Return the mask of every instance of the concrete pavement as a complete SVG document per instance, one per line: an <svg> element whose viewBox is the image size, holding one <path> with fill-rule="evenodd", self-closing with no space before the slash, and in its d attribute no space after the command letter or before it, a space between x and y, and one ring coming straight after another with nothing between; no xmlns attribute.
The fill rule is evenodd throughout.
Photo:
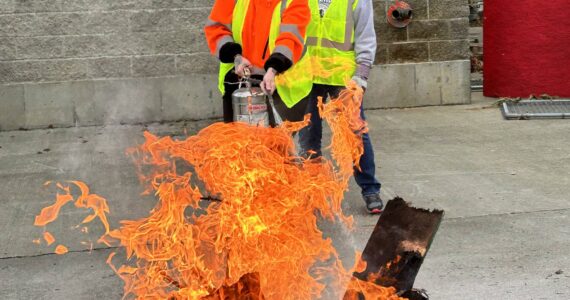
<svg viewBox="0 0 570 300"><path fill-rule="evenodd" d="M416 287L426 288L433 299L570 299L570 210L570 137L570 122L564 120L504 121L497 108L486 108L491 101L475 96L473 105L366 111L378 162L378 173L383 185L383 198L388 199L398 195L420 207L444 209L446 214L435 240L416 281ZM40 237L42 230L33 226L33 218L42 208L53 202L54 190L41 186L45 181L76 179L88 183L94 192L107 198L111 209L110 222L116 226L119 220L143 217L154 204L152 197L141 198L135 170L123 150L143 141L142 133L145 128L158 135L180 135L184 129L191 135L213 121L186 123L151 124L146 126L116 126L0 132L0 299L120 299L122 284L104 262L111 249L99 248L89 252L78 242L85 239L82 233L68 229L80 221L85 214L74 209L64 209L58 221L48 227L58 241L68 246L72 253L61 256L52 254L54 248L34 245L32 239ZM351 236L351 247L362 249L377 219L366 214L356 186L353 181L344 208L355 216L357 227ZM94 237L101 233L102 228L92 227ZM336 229L326 228L334 236L341 236Z"/></svg>

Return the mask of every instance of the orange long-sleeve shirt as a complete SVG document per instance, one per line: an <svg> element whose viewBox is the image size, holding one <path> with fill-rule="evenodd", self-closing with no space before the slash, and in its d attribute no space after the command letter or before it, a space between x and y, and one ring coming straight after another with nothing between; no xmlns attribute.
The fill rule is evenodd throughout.
<svg viewBox="0 0 570 300"><path fill-rule="evenodd" d="M274 53L279 53L285 56L293 63L297 62L301 57L303 52L306 26L310 20L310 11L307 0L293 0L285 10L282 15L279 34L276 40L274 51L269 54L268 43L271 21L274 9L282 4L282 0L250 0L245 19L242 32L241 55L246 58L257 68L263 68L268 58ZM226 58L220 57L220 50L228 43L234 43L231 27L233 12L236 0L216 0L204 30L210 51L224 62L231 62Z"/></svg>

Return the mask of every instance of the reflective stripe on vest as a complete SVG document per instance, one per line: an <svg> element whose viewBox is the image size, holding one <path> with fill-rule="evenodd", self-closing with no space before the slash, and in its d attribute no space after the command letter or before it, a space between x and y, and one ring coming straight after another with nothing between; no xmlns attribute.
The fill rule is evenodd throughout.
<svg viewBox="0 0 570 300"><path fill-rule="evenodd" d="M306 39L307 52L310 57L311 65L313 69L314 83L339 86L344 86L348 80L352 77L356 69L354 46L354 25L353 12L358 4L358 0L333 0L323 16L320 15L318 0L309 0L312 20L307 28Z"/></svg>

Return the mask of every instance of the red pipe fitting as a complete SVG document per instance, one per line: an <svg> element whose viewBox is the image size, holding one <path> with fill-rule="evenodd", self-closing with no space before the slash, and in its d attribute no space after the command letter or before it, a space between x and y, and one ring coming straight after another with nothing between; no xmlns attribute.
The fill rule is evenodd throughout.
<svg viewBox="0 0 570 300"><path fill-rule="evenodd" d="M397 1L388 8L387 15L387 19L388 23L397 28L403 28L407 26L411 21L413 13L413 10L409 4L405 2L401 1Z"/></svg>

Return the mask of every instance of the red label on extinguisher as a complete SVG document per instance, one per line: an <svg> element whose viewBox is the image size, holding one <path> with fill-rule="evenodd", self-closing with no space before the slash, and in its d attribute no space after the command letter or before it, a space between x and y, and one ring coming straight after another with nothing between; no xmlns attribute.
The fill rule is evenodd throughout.
<svg viewBox="0 0 570 300"><path fill-rule="evenodd" d="M253 104L248 106L248 110L254 113L257 112L263 112L267 110L267 105L265 104Z"/></svg>

